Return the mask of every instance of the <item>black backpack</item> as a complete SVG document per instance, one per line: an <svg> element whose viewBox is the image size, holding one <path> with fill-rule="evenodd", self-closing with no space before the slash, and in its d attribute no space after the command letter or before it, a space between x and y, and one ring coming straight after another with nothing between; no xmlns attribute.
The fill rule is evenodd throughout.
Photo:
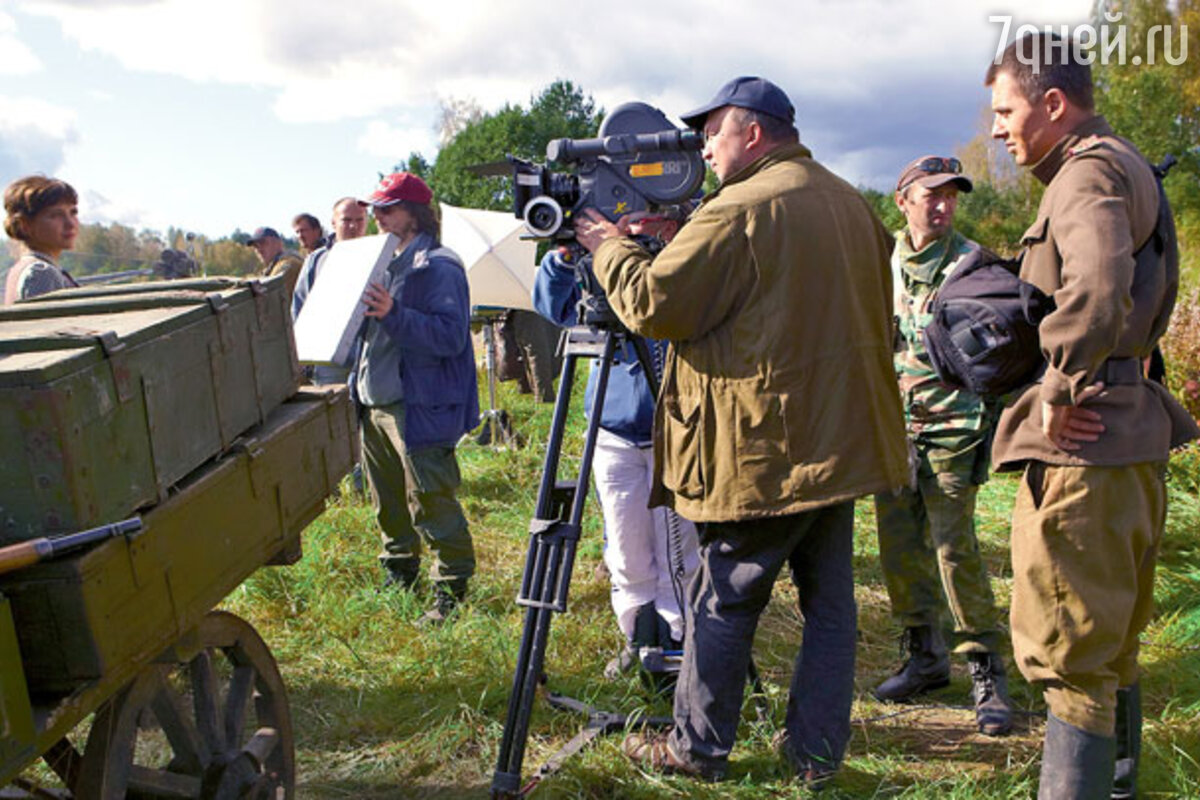
<svg viewBox="0 0 1200 800"><path fill-rule="evenodd" d="M1018 277L1019 261L1007 260L981 248L974 248L946 279L931 304L932 319L922 332L923 342L939 379L950 386L966 389L978 395L994 397L1003 395L1035 380L1044 366L1038 335L1038 324L1054 307L1053 300L1035 286Z"/></svg>
<svg viewBox="0 0 1200 800"><path fill-rule="evenodd" d="M999 397L1036 380L1044 369L1044 358L1040 348L1037 325L1055 308L1054 301L1035 286L1018 278L1020 260L1006 260L979 247L967 255L945 282L931 305L932 322L923 330L923 342L939 379L952 387L964 388L984 397ZM1150 165L1158 185L1159 204L1157 224L1150 238L1133 254L1137 259L1145 248L1154 247L1158 254L1176 250L1175 226L1162 182L1177 159L1168 154L1160 165ZM1168 262L1168 282L1177 282L1178 263Z"/></svg>

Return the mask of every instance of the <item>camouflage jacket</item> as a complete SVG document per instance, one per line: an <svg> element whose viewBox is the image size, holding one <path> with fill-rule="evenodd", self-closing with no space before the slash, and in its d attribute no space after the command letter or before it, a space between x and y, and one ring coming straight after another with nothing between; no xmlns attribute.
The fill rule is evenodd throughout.
<svg viewBox="0 0 1200 800"><path fill-rule="evenodd" d="M922 340L922 331L931 319L930 308L937 291L946 278L977 245L954 231L916 252L912 250L906 230L896 233L897 243L892 255L893 282L895 298L896 330L894 362L903 403L908 435L917 447L926 449L933 464L972 450L988 436L993 423L993 415L980 397L966 390L954 389L939 381Z"/></svg>

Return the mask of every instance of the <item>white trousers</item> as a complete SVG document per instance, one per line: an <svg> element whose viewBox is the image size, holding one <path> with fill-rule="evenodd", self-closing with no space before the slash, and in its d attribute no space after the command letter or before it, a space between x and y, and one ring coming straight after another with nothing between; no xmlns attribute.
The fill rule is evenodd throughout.
<svg viewBox="0 0 1200 800"><path fill-rule="evenodd" d="M695 525L661 507L650 510L648 503L653 475L653 449L639 447L601 428L598 432L593 462L593 472L605 525L604 559L611 576L612 605L620 628L627 638L632 637L637 609L652 600L659 614L670 626L673 638L683 640L683 619L679 599L686 601L686 588L698 564L698 537ZM673 523L678 530L679 546L673 553L668 526ZM679 598L671 574L680 571L680 557L682 561L682 574L679 578Z"/></svg>

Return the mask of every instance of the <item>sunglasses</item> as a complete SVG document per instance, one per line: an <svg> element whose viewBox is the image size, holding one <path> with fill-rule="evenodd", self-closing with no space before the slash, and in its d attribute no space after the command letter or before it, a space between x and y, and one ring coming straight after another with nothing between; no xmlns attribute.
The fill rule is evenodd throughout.
<svg viewBox="0 0 1200 800"><path fill-rule="evenodd" d="M928 157L915 166L920 171L932 174L950 173L957 174L961 174L962 170L962 165L959 159L953 157L949 158L933 157Z"/></svg>

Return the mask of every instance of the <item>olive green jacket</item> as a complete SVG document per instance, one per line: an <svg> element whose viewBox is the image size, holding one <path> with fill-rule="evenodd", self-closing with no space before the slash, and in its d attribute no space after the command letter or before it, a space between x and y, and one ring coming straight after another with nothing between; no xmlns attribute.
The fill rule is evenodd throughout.
<svg viewBox="0 0 1200 800"><path fill-rule="evenodd" d="M278 275L285 275L285 296L290 304L299 275L302 264L301 260L294 254L286 251L280 253L263 272L263 277L272 277Z"/></svg>
<svg viewBox="0 0 1200 800"><path fill-rule="evenodd" d="M1157 183L1144 157L1130 142L1115 135L1102 117L1094 117L1063 138L1033 168L1034 176L1047 185L1034 222L1024 234L1021 277L1053 297L1057 308L1039 324L1040 345L1048 363L1043 380L1026 388L1000 416L993 447L994 467L1014 469L1030 459L1058 465L1117 465L1166 460L1169 449L1198 437L1200 428L1165 388L1151 381L1107 382L1104 392L1084 404L1101 415L1105 430L1097 440L1069 453L1057 448L1041 433L1042 402L1058 405L1075 404L1082 390L1101 379L1106 360L1147 358L1167 327L1178 289L1178 254L1173 232L1161 251L1152 244L1138 252L1155 231L1159 202Z"/></svg>
<svg viewBox="0 0 1200 800"><path fill-rule="evenodd" d="M616 313L634 332L672 342L656 410L654 435L657 502L666 502L693 522L732 521L796 513L906 484L908 472L904 425L891 357L892 286L888 258L892 241L859 192L815 162L805 146L785 145L747 166L707 197L673 241L654 258L627 237L607 240L595 252L594 269Z"/></svg>

